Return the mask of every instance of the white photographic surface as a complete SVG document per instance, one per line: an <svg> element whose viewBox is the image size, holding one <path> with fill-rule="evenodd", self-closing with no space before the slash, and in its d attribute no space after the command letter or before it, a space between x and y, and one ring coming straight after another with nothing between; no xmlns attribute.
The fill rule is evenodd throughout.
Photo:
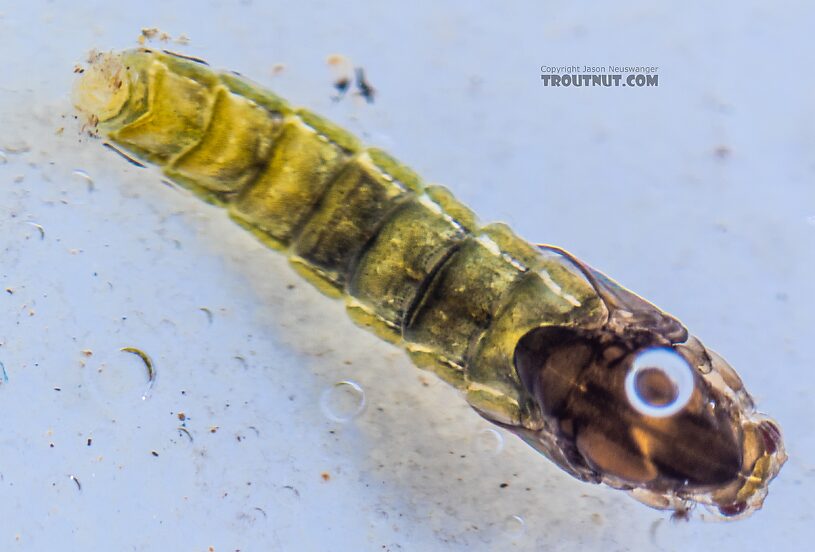
<svg viewBox="0 0 815 552"><path fill-rule="evenodd" d="M632 1L600 9L553 2L515 4L509 13L487 3L341 3L225 2L0 3L0 43L5 59L0 91L0 224L2 303L0 322L0 550L244 551L475 550L733 550L802 549L814 538L815 438L812 430L815 311L811 291L815 261L815 79L806 40L815 7L735 2L692 8ZM558 244L674 315L734 365L763 410L779 421L790 457L761 510L745 521L705 522L702 508L686 524L640 504L618 491L576 482L519 440L481 420L451 388L413 366L402 352L351 324L340 303L321 296L289 268L283 255L266 249L219 210L162 181L159 171L134 167L80 131L69 100L75 69L90 51L134 48L142 28L157 27L177 40L153 44L205 59L215 67L236 71L339 124L411 166L428 181L444 183L484 221L502 220L530 241ZM658 65L659 87L543 87L541 65ZM338 102L327 57L339 53L363 68L376 93L373 104L350 92ZM157 378L150 385L143 360L125 349L134 346L151 357Z"/></svg>

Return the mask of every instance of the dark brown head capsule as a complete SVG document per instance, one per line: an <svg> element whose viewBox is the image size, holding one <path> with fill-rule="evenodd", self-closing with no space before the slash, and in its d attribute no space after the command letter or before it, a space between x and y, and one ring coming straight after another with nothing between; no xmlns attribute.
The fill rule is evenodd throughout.
<svg viewBox="0 0 815 552"><path fill-rule="evenodd" d="M777 454L781 440L776 425L753 418L752 404L736 378L731 387L723 382L719 356L711 357L695 338L684 344L673 344L658 334L635 328L620 332L609 329L586 330L564 327L539 327L527 333L516 345L515 368L540 422L541 450L567 470L584 479L600 480L618 488L637 490L634 495L651 505L675 509L699 502L711 504L723 515L735 515L759 507L769 481L785 459ZM551 453L552 443L563 452L566 462ZM726 376L736 377L732 369Z"/></svg>

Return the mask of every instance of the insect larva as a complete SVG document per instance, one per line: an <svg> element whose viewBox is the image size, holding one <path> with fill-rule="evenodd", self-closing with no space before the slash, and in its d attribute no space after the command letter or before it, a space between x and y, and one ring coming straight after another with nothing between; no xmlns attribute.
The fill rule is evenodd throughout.
<svg viewBox="0 0 815 552"><path fill-rule="evenodd" d="M277 96L234 74L216 72L196 59L145 49L136 50L98 56L77 83L75 102L117 147L140 159L158 165L168 177L210 202L226 207L231 217L271 247L286 252L295 270L327 295L344 298L352 320L406 349L413 361L462 391L469 404L483 417L515 433L574 477L627 490L647 504L684 513L696 503L706 503L726 516L746 515L761 506L769 485L786 459L779 430L773 422L755 412L751 399L734 370L673 318L559 248L527 244L503 224L478 225L473 214L441 186L428 186L412 171L379 149L363 147L355 137L307 110L294 108Z"/></svg>

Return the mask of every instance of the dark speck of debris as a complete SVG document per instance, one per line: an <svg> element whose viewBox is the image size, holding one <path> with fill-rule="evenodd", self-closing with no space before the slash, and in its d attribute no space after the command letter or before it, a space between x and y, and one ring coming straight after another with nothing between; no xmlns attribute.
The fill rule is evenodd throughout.
<svg viewBox="0 0 815 552"><path fill-rule="evenodd" d="M350 80L347 78L340 78L334 82L334 87L337 91L337 95L333 97L334 101L339 101L344 96L348 89L350 85Z"/></svg>
<svg viewBox="0 0 815 552"><path fill-rule="evenodd" d="M369 104L374 102L375 90L366 79L364 71L362 68L355 68L356 86L359 93Z"/></svg>
<svg viewBox="0 0 815 552"><path fill-rule="evenodd" d="M266 513L263 509L259 507L256 507L253 509L263 514L265 518L268 517ZM241 552L238 550L236 550L236 552Z"/></svg>
<svg viewBox="0 0 815 552"><path fill-rule="evenodd" d="M159 455L159 453L158 452L154 450L155 451L151 451L151 453L154 457L158 457Z"/></svg>
<svg viewBox="0 0 815 552"><path fill-rule="evenodd" d="M213 314L211 310L206 307L202 307L198 309L206 314L209 325L210 324L212 324L213 320Z"/></svg>
<svg viewBox="0 0 815 552"><path fill-rule="evenodd" d="M498 486L501 488L506 488L510 485L507 483L502 483Z"/></svg>
<svg viewBox="0 0 815 552"><path fill-rule="evenodd" d="M92 438L88 438L87 441L87 445L89 448L92 444Z"/></svg>
<svg viewBox="0 0 815 552"><path fill-rule="evenodd" d="M719 159L723 160L731 156L732 150L728 146L724 145L720 145L714 148L714 155Z"/></svg>

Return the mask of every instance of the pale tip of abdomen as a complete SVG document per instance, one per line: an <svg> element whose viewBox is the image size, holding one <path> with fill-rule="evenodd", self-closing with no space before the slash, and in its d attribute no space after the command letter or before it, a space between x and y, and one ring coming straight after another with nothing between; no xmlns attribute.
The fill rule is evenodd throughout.
<svg viewBox="0 0 815 552"><path fill-rule="evenodd" d="M72 100L75 107L87 117L89 123L94 124L108 120L116 116L121 110L129 97L130 89L129 77L121 55L113 53L94 53L89 56L89 66L84 70L74 86L72 94Z"/></svg>

